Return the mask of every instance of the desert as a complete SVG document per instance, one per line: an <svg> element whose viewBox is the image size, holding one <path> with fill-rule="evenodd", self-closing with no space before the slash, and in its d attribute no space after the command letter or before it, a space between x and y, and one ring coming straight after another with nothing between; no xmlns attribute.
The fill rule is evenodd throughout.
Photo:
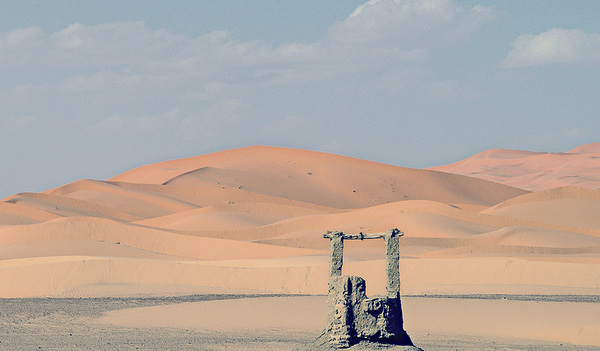
<svg viewBox="0 0 600 351"><path fill-rule="evenodd" d="M39 193L18 193L0 201L0 350L40 349L53 350L111 349L122 350L301 350L319 336L325 327L330 244L322 235L331 229L351 233L374 233L400 227L400 286L405 327L415 345L427 350L591 350L600 347L600 179L595 161L600 159L600 144L589 144L559 155L497 149L438 170L406 168L328 153L268 146L245 147L137 167L105 181L84 179ZM382 240L347 241L344 254L344 274L364 277L368 296L385 294L385 252ZM544 176L531 173L541 156L553 171L538 169Z"/></svg>
<svg viewBox="0 0 600 351"><path fill-rule="evenodd" d="M539 350L543 351L600 350L600 98L600 1L385 0L301 1L230 0L226 1L157 0L59 1L0 1L0 351L78 350L466 351Z"/></svg>

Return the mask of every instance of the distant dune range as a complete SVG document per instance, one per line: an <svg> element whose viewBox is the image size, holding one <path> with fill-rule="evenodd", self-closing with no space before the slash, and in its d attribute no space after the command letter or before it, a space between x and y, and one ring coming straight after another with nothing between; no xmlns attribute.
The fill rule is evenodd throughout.
<svg viewBox="0 0 600 351"><path fill-rule="evenodd" d="M581 146L570 151L562 153L535 152L516 150L495 149L486 151L460 161L447 165L429 168L431 170L471 176L496 182L532 191L546 190L563 186L575 186L593 189L600 189L600 143L594 143Z"/></svg>
<svg viewBox="0 0 600 351"><path fill-rule="evenodd" d="M196 293L210 290L321 294L327 290L328 242L321 235L328 230L351 232L378 232L397 227L406 233L401 242L402 291L406 294L457 294L492 293L545 294L598 294L600 290L600 159L600 144L590 144L562 154L535 153L520 151L491 150L454 164L429 170L410 169L319 152L260 146L248 147L154 164L134 169L106 181L82 180L40 193L20 193L0 201L0 297L161 295ZM347 242L344 272L365 277L369 294L382 293L385 288L383 241Z"/></svg>

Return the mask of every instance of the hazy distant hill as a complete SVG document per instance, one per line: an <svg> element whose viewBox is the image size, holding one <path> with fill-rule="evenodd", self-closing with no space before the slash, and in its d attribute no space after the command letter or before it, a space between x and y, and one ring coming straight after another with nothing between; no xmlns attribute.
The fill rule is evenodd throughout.
<svg viewBox="0 0 600 351"><path fill-rule="evenodd" d="M476 177L532 191L544 190L564 186L575 186L593 189L600 189L600 143L586 144L565 153L551 153L514 150L496 149L489 150L460 161L447 165L429 168L433 170Z"/></svg>

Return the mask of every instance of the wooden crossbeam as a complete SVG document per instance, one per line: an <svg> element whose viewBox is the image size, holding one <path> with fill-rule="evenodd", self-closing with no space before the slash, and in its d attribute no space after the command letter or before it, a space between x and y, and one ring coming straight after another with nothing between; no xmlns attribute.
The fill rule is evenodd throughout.
<svg viewBox="0 0 600 351"><path fill-rule="evenodd" d="M345 234L340 231L329 231L322 236L325 238L331 239L340 237L346 240L355 240L374 239L385 238L389 231L382 233L363 233L361 232L357 234ZM393 237L394 235L399 237L404 235L404 233L395 228L390 230Z"/></svg>

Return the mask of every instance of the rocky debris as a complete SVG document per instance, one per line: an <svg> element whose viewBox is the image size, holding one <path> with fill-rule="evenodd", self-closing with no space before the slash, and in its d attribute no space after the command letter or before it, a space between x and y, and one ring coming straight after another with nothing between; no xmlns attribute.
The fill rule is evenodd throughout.
<svg viewBox="0 0 600 351"><path fill-rule="evenodd" d="M350 346L342 350L347 351L367 351L374 350L397 351L423 351L422 349L414 346L392 344L365 340L361 340ZM339 351L339 349L330 343L329 336L325 333L323 333L311 344L301 348L296 349L295 351Z"/></svg>

